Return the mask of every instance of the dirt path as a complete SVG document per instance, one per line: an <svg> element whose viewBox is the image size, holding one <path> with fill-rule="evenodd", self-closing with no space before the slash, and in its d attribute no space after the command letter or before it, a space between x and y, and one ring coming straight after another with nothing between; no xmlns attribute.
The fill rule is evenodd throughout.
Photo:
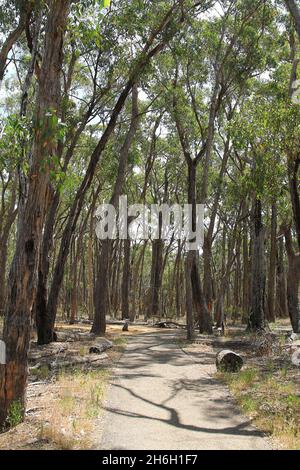
<svg viewBox="0 0 300 470"><path fill-rule="evenodd" d="M258 432L239 411L225 386L212 378L214 358L214 354L206 354L202 363L196 363L178 347L174 332L158 332L132 337L116 371L116 376L108 391L108 400L105 407L104 426L101 448L109 450L115 449L170 450L191 450L214 449L234 450L243 449L255 450L260 449L270 449L269 441Z"/></svg>

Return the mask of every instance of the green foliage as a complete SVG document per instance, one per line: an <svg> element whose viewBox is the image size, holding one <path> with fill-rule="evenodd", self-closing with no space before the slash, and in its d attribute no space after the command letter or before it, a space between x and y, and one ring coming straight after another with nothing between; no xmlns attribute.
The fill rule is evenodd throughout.
<svg viewBox="0 0 300 470"><path fill-rule="evenodd" d="M24 407L20 401L16 400L11 403L8 414L7 421L10 427L14 427L21 423L23 419L24 411Z"/></svg>
<svg viewBox="0 0 300 470"><path fill-rule="evenodd" d="M31 124L28 118L20 116L16 114L12 114L2 120L2 128L0 142L0 170L6 169L8 172L19 165L25 173L28 169L28 154L32 137L32 131Z"/></svg>

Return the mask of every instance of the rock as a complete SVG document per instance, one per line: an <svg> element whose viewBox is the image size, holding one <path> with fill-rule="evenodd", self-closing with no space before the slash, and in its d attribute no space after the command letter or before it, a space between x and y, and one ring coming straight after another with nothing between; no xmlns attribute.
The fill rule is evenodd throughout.
<svg viewBox="0 0 300 470"><path fill-rule="evenodd" d="M298 340L299 339L299 335L298 334L293 332L288 332L290 333L287 333L286 337L289 342L293 342Z"/></svg>
<svg viewBox="0 0 300 470"><path fill-rule="evenodd" d="M31 367L29 367L29 371L30 375L37 376L41 374L43 375L47 375L47 374L51 369L51 368L50 364L44 362L42 363L38 363Z"/></svg>
<svg viewBox="0 0 300 470"><path fill-rule="evenodd" d="M126 321L122 329L123 332L128 332L129 327L129 323L127 322Z"/></svg>
<svg viewBox="0 0 300 470"><path fill-rule="evenodd" d="M291 359L293 364L298 367L300 366L300 349L298 348L292 355Z"/></svg>
<svg viewBox="0 0 300 470"><path fill-rule="evenodd" d="M113 343L105 338L101 338L98 342L91 346L89 350L89 354L100 354L109 349L113 347Z"/></svg>
<svg viewBox="0 0 300 470"><path fill-rule="evenodd" d="M216 359L216 366L218 371L225 372L238 372L242 367L244 363L244 362L241 356L229 350L222 350L217 354Z"/></svg>

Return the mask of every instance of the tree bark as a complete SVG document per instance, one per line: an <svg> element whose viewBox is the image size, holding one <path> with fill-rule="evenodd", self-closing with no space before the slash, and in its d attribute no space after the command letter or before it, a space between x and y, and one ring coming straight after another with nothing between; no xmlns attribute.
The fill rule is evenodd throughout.
<svg viewBox="0 0 300 470"><path fill-rule="evenodd" d="M296 2L296 0L285 0L286 5L288 9L294 20L297 33L300 40L300 10Z"/></svg>
<svg viewBox="0 0 300 470"><path fill-rule="evenodd" d="M299 296L300 274L300 254L294 251L292 238L291 231L290 227L285 227L284 232L286 245L286 249L288 257L287 289L287 295L288 309L291 322L293 330L296 334L300 332L300 319Z"/></svg>
<svg viewBox="0 0 300 470"><path fill-rule="evenodd" d="M264 254L265 246L265 232L262 221L262 210L261 201L255 197L253 213L253 251L252 264L251 283L252 289L250 314L248 328L252 331L264 330L265 326L265 252Z"/></svg>
<svg viewBox="0 0 300 470"><path fill-rule="evenodd" d="M299 183L299 178L298 174L300 166L300 158L297 157L296 159L290 158L288 162L288 169L289 185L292 207L293 213L293 217L296 231L298 247L300 251L300 206L299 187L300 181Z"/></svg>
<svg viewBox="0 0 300 470"><path fill-rule="evenodd" d="M103 273L103 265L107 270L109 267L109 262L112 251L112 240L105 240L104 244L105 250L101 250L99 278L96 282L97 295L95 297L95 317L92 332L96 334L104 334L106 330L105 321L108 310L108 293L103 291L108 288L109 284L107 278L107 272ZM112 205L117 209L119 208L118 203L119 203L118 199L121 194L125 179L127 165L129 152L138 127L139 118L138 117L138 93L137 86L135 83L132 88L132 108L131 123L124 142L120 152L120 157L117 176L110 203ZM101 290L103 294L99 294ZM105 252L106 249L108 253Z"/></svg>
<svg viewBox="0 0 300 470"><path fill-rule="evenodd" d="M41 70L37 100L36 121L41 129L36 129L32 152L32 163L29 175L29 182L28 195L24 207L20 211L16 247L14 258L10 271L8 297L5 309L5 317L3 338L6 344L7 356L6 366L1 366L0 381L0 428L4 427L10 412L11 406L16 405L23 417L25 412L25 394L27 379L27 356L29 347L31 326L31 311L34 299L44 219L48 207L49 193L49 181L50 165L44 162L57 151L57 141L46 141L45 133L51 129L50 119L47 115L50 110L58 112L60 104L60 78L63 56L63 42L69 9L69 1L56 0L50 2L45 37L45 50Z"/></svg>
<svg viewBox="0 0 300 470"><path fill-rule="evenodd" d="M268 303L268 320L271 322L275 322L275 305L276 283L276 266L277 262L276 258L277 250L277 208L276 203L272 204L271 225L271 243L269 261L268 291L268 297L267 295Z"/></svg>
<svg viewBox="0 0 300 470"><path fill-rule="evenodd" d="M284 242L283 237L280 237L278 242L277 263L277 270L276 293L276 310L278 313L279 318L288 318L287 293L287 283L286 272L284 264Z"/></svg>
<svg viewBox="0 0 300 470"><path fill-rule="evenodd" d="M6 39L4 41L0 50L0 86L1 88L1 83L4 77L6 66L7 58L9 53L14 45L19 39L25 29L26 24L29 20L33 9L33 2L24 0L19 4L21 4L20 9L20 16L19 21L17 26L14 30L10 32Z"/></svg>
<svg viewBox="0 0 300 470"><path fill-rule="evenodd" d="M130 269L131 247L131 243L130 239L126 239L128 240L124 240L124 262L123 266L122 287L122 319L129 319L129 317L132 322L132 315L130 315L129 306L130 277L131 276Z"/></svg>

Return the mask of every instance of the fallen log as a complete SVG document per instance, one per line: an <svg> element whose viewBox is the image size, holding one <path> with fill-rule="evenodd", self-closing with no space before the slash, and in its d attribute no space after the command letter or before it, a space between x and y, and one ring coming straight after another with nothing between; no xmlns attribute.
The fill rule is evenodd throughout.
<svg viewBox="0 0 300 470"><path fill-rule="evenodd" d="M96 354L92 356L88 356L76 357L66 358L65 360L61 360L55 361L50 364L49 363L50 369L50 370L55 371L60 370L58 369L79 366L90 366L94 367L100 365L108 361L108 357L106 353L101 353L103 354Z"/></svg>
<svg viewBox="0 0 300 470"><path fill-rule="evenodd" d="M244 362L241 356L229 350L222 350L217 354L216 359L216 366L218 371L225 372L238 372L242 367Z"/></svg>
<svg viewBox="0 0 300 470"><path fill-rule="evenodd" d="M154 324L154 327L163 328L180 328L184 329L186 326L173 321L159 321Z"/></svg>
<svg viewBox="0 0 300 470"><path fill-rule="evenodd" d="M97 336L92 333L84 332L66 332L58 331L57 334L57 343L66 342L87 341L93 340L93 339Z"/></svg>
<svg viewBox="0 0 300 470"><path fill-rule="evenodd" d="M92 354L100 354L107 350L107 349L111 349L113 347L113 343L105 338L100 339L99 337L99 341L91 346L89 350L89 353Z"/></svg>

